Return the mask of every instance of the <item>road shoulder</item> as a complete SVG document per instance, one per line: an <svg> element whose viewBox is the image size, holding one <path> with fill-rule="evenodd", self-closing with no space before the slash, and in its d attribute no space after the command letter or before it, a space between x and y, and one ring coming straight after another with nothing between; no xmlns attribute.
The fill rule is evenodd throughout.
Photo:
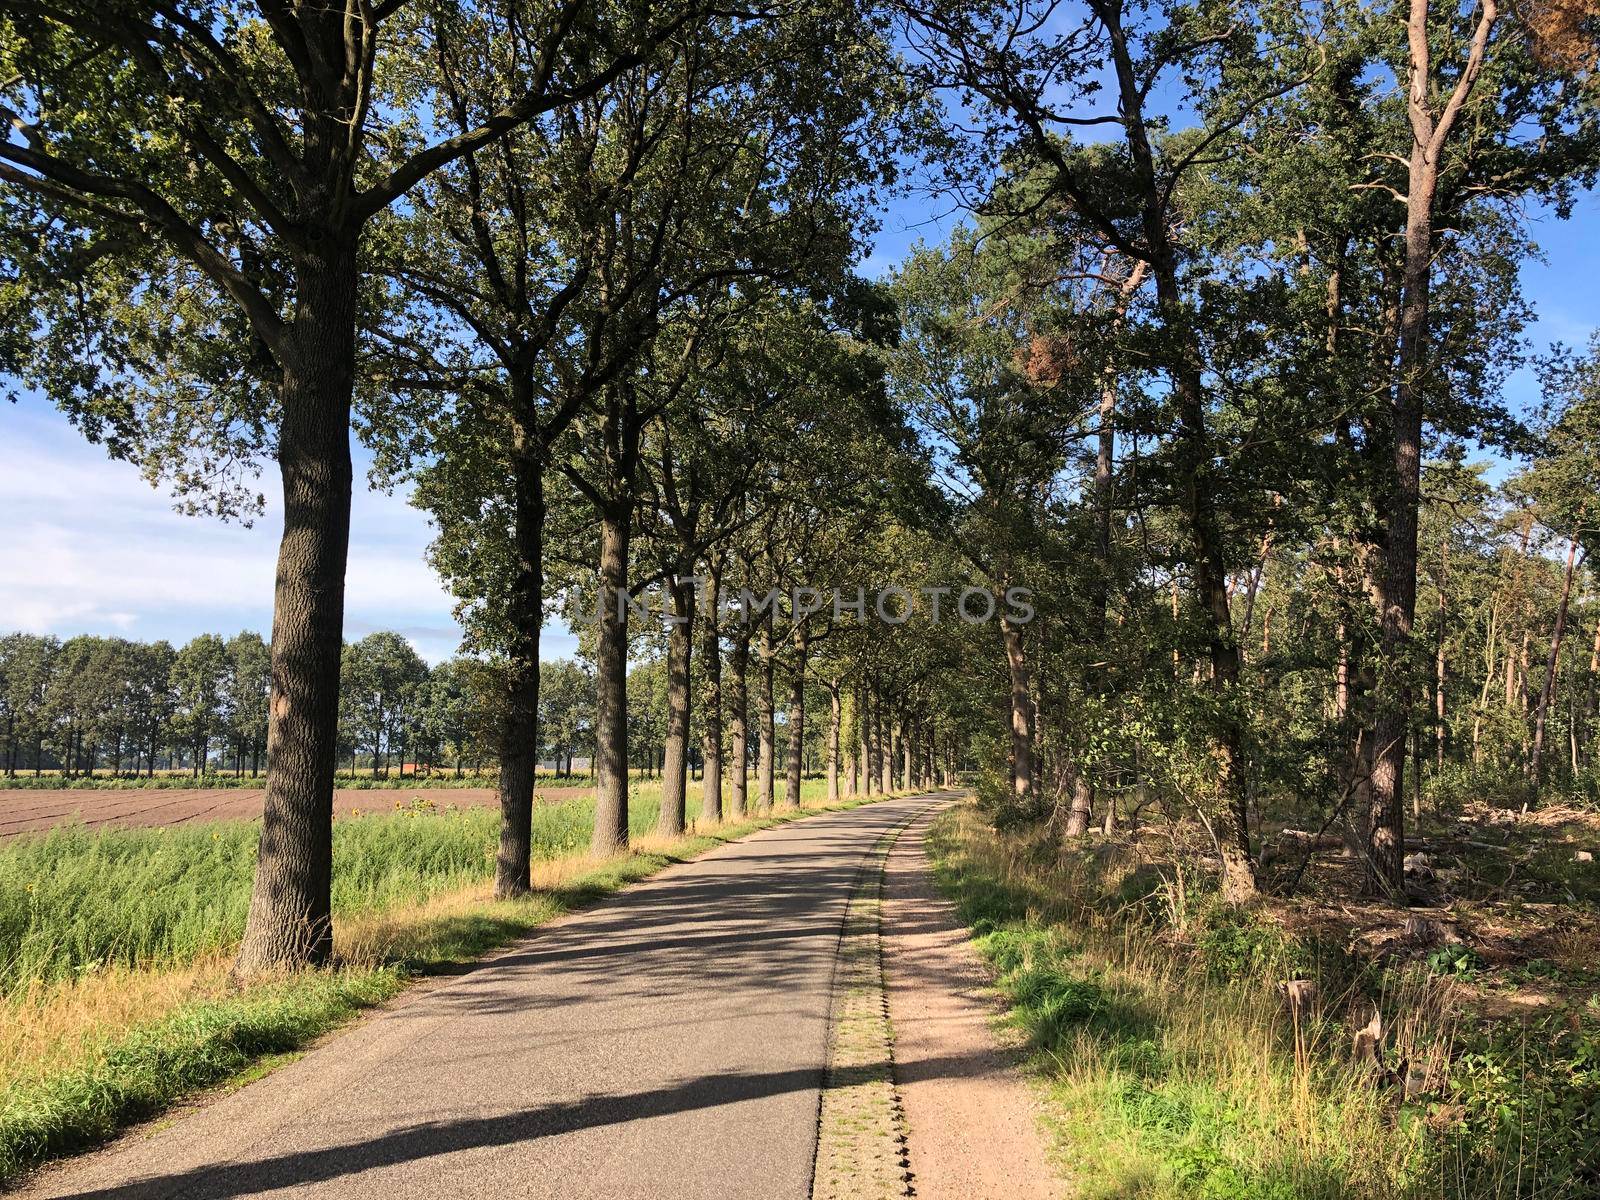
<svg viewBox="0 0 1600 1200"><path fill-rule="evenodd" d="M1050 1165L1033 1090L1011 1051L1003 1046L993 1026L999 1007L989 972L970 943L970 933L934 883L922 844L935 810L914 818L894 843L885 861L882 941L888 1010L894 1037L894 1076L906 1127L912 1190L920 1200L1043 1200L1064 1195L1065 1185Z"/></svg>

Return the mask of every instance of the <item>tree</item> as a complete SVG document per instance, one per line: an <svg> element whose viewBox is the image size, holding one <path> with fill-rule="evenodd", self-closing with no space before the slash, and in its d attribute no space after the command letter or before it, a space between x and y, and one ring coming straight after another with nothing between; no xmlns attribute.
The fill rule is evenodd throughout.
<svg viewBox="0 0 1600 1200"><path fill-rule="evenodd" d="M577 0L534 9L346 1L335 5L108 9L98 4L12 4L0 68L10 137L0 147L8 259L27 272L28 325L50 326L25 372L63 403L92 437L197 494L234 463L271 449L282 477L284 510L271 641L276 695L269 714L269 773L255 891L237 966L240 973L328 958L330 951L331 796L337 743L338 682L351 483L349 432L367 231L374 220L431 173L500 138L527 121L591 97L696 17L694 5L676 6L661 22ZM468 130L429 127L450 110L446 98L388 90L391 62L430 57L471 40L495 46L526 68L482 122ZM193 404L187 385L164 386L169 362L180 379L222 385ZM239 494L223 489L221 507L237 507Z"/></svg>
<svg viewBox="0 0 1600 1200"><path fill-rule="evenodd" d="M169 642L163 641L136 644L133 650L129 713L132 726L140 740L147 776L153 776L156 757L172 727L178 701L174 680L177 653Z"/></svg>
<svg viewBox="0 0 1600 1200"><path fill-rule="evenodd" d="M251 775L257 774L267 738L270 685L270 651L260 635L252 632L242 632L228 641L226 648L229 664L229 676L227 684L230 730L236 754L236 773L243 774L245 758L249 757Z"/></svg>
<svg viewBox="0 0 1600 1200"><path fill-rule="evenodd" d="M545 665L542 671L540 695L540 725L544 745L556 760L558 770L571 775L575 755L592 758L594 727L593 721L594 677L587 664L577 660L563 659Z"/></svg>
<svg viewBox="0 0 1600 1200"><path fill-rule="evenodd" d="M32 743L35 774L42 769L42 748L46 727L46 707L60 646L56 638L18 633L0 638L0 716L6 731L5 775L16 777L22 746Z"/></svg>
<svg viewBox="0 0 1600 1200"><path fill-rule="evenodd" d="M172 724L176 738L188 747L191 755L191 772L196 777L208 773L210 748L213 740L225 733L232 716L228 686L231 668L226 644L219 635L202 633L178 650L170 671L175 700Z"/></svg>
<svg viewBox="0 0 1600 1200"><path fill-rule="evenodd" d="M357 747L364 744L372 752L371 769L373 777L388 773L387 756L397 750L403 754L409 722L414 720L428 672L426 664L404 638L394 632L377 632L345 647L342 671L343 704L347 715L347 726Z"/></svg>
<svg viewBox="0 0 1600 1200"><path fill-rule="evenodd" d="M1567 624L1574 577L1582 562L1600 543L1600 344L1598 340L1585 358L1575 361L1559 356L1546 369L1546 408L1541 425L1541 450L1517 486L1534 498L1540 521L1568 539L1565 563L1542 683L1537 700L1529 771L1536 788L1543 783L1547 719L1555 689L1560 652Z"/></svg>

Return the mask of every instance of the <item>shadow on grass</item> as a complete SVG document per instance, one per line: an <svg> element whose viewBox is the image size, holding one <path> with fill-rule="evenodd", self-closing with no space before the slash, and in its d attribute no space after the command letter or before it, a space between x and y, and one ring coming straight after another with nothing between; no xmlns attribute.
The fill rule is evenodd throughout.
<svg viewBox="0 0 1600 1200"><path fill-rule="evenodd" d="M298 1052L363 1010L392 998L414 977L467 975L484 967L483 957L531 934L561 916L589 907L672 865L690 861L711 849L793 820L859 806L865 799L837 807L791 810L696 834L671 847L636 851L514 902L485 901L477 910L423 918L385 943L376 961L344 963L332 970L300 972L235 992L219 1000L184 1006L155 1024L127 1034L90 1065L11 1089L0 1112L0 1186L29 1167L100 1144L122 1127L154 1115L184 1097L237 1078L269 1056Z"/></svg>

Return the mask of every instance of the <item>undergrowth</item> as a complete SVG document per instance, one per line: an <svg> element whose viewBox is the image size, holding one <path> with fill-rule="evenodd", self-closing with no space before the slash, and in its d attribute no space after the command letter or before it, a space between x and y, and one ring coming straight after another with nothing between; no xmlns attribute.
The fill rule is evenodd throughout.
<svg viewBox="0 0 1600 1200"><path fill-rule="evenodd" d="M1597 1195L1594 1155L1600 1140L1600 1027L1567 1016L1532 1028L1469 1023L1449 1006L1452 963L1396 970L1354 960L1344 949L1294 937L1263 911L1223 907L1204 878L1189 877L1105 843L1091 851L1068 851L1035 828L994 829L978 810L965 805L937 821L927 842L937 877L974 933L1048 1089L1050 1123L1076 1192L1083 1197L1231 1198L1551 1197ZM1383 1015L1383 1073L1352 1053L1352 1034L1377 1011ZM1314 981L1316 1001L1292 1011L1283 989L1300 978Z"/></svg>

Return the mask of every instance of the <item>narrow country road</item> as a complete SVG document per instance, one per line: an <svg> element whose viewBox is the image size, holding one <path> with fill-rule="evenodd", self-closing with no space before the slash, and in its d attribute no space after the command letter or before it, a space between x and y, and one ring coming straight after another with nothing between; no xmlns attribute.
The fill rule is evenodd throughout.
<svg viewBox="0 0 1600 1200"><path fill-rule="evenodd" d="M671 869L593 908L565 919L459 978L426 989L248 1087L157 1130L42 1174L22 1195L130 1200L292 1195L387 1200L467 1200L474 1197L805 1200L809 1192L826 1041L830 982L842 915L859 863L880 835L946 796L896 799L778 827Z"/></svg>

